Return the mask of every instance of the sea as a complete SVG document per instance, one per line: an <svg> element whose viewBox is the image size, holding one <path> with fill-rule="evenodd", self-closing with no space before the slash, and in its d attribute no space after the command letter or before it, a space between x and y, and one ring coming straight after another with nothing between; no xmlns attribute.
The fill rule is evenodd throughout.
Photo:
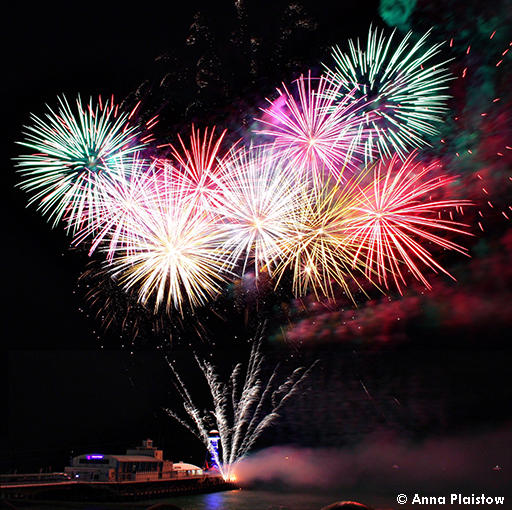
<svg viewBox="0 0 512 510"><path fill-rule="evenodd" d="M336 502L350 500L366 504L373 508L392 508L389 497L384 498L371 496L338 493L284 492L245 489L203 494L175 496L164 499L139 502L115 503L84 503L29 501L19 502L10 500L16 510L145 510L159 503L168 503L176 506L181 510L320 510L326 506Z"/></svg>
<svg viewBox="0 0 512 510"><path fill-rule="evenodd" d="M430 510L446 510L449 505L442 502L419 505L414 503L410 492L407 503L400 499L404 494L398 496L393 493L373 495L341 492L319 493L293 491L282 492L263 490L248 490L244 489L197 495L186 495L157 500L150 500L142 502L112 503L93 503L21 501L8 500L13 506L7 506L5 500L0 500L0 510L7 510L147 510L155 505L168 503L175 506L170 508L184 510L321 510L325 507L337 502L348 501L353 501L367 505L376 510L416 510L420 507ZM505 496L506 504L485 504L485 510L511 510L510 499ZM161 510L166 508L162 505Z"/></svg>

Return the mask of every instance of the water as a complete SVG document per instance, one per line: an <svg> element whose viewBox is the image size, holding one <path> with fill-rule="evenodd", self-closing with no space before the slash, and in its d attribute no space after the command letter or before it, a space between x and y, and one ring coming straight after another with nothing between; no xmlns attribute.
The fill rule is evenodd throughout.
<svg viewBox="0 0 512 510"><path fill-rule="evenodd" d="M182 510L320 510L325 506L337 501L352 500L367 504L376 508L392 508L388 501L384 502L372 497L351 495L340 493L323 494L319 493L279 492L256 490L234 490L230 491L196 495L187 495L159 500L139 502L105 504L101 503L75 503L63 502L58 504L41 502L33 503L28 502L21 505L17 502L13 503L20 510L48 510L52 509L59 510L145 510L154 504L166 502L177 506Z"/></svg>
<svg viewBox="0 0 512 510"><path fill-rule="evenodd" d="M180 498L176 498L176 502L171 501L183 510L270 510L274 509L285 510L320 510L325 506L344 498L334 499L332 495L323 495L307 493L280 493L265 491L236 491L232 491L215 493L199 496L192 496Z"/></svg>

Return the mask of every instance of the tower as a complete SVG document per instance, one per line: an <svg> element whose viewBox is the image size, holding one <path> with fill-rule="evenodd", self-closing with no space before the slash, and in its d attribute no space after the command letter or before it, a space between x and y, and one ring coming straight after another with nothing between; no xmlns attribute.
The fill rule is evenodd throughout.
<svg viewBox="0 0 512 510"><path fill-rule="evenodd" d="M219 453L219 446L220 438L218 430L211 430L209 433L208 441L209 447L208 445L208 449L210 460L210 467L214 468L219 469L219 464L220 460Z"/></svg>

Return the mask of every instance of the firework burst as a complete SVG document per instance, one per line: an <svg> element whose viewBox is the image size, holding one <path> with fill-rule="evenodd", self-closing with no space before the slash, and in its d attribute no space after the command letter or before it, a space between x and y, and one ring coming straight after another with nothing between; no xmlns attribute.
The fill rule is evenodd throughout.
<svg viewBox="0 0 512 510"><path fill-rule="evenodd" d="M271 150L267 147L248 150L237 150L225 164L225 180L221 190L223 199L219 208L227 238L221 248L228 253L227 260L228 264L234 264L242 258L244 272L249 261L253 260L256 276L263 266L272 274L272 261L278 260L280 256L279 244L281 239L288 235L288 218L300 204L301 189L304 185L293 185L289 170L282 158L275 157Z"/></svg>
<svg viewBox="0 0 512 510"><path fill-rule="evenodd" d="M83 104L79 96L75 112L65 98L42 119L32 115L33 125L26 128L24 146L36 152L17 158L23 189L32 193L30 203L37 202L40 210L55 224L63 219L75 245L88 243L89 251L106 253L105 272L146 308L183 311L185 303L194 309L220 293L224 283L236 273L271 279L278 286L292 277L293 292L299 297L312 290L316 297L334 298L340 287L349 296L367 282L387 288L392 280L398 288L405 283L404 267L428 287L420 266L447 273L423 245L467 253L462 247L430 231L461 234L463 225L441 219L442 210L467 204L464 200L431 201L428 195L453 181L449 177L427 178L432 167L420 168L406 150L426 143L423 138L436 132L432 124L441 120L447 96L442 93L451 77L442 64L429 64L440 52L440 45L427 46L429 32L413 44L411 32L392 51L392 38L370 27L367 49L350 40L350 54L333 49L335 68L317 79L308 74L299 77L262 111L257 134L262 141L248 147L226 147L226 131L191 129L190 139L179 138L179 143L169 147L170 159L146 161L141 150L152 137L141 129L148 130L158 121L156 115L138 130L133 124L132 113L121 113L113 103ZM370 172L360 168L378 156L391 156L391 162L377 165L372 185L361 185Z"/></svg>
<svg viewBox="0 0 512 510"><path fill-rule="evenodd" d="M453 78L444 66L447 62L429 63L432 58L439 54L441 43L424 50L424 46L430 31L410 47L412 32L407 34L394 52L390 49L394 32L388 40L380 33L370 27L367 48L363 49L359 41L349 41L350 55L342 52L339 47L333 47L333 56L335 63L335 71L328 69L327 76L333 87L338 88L340 101L344 102L346 92L356 91L354 97L361 98L366 102L365 114L372 113L371 117L366 117L365 121L372 134L365 139L366 161L371 160L377 152L381 157L391 157L396 151L402 160L406 159L408 149L425 145L424 135L432 135L438 133L432 123L439 122L447 109L445 104L449 96L441 92L448 88L447 82Z"/></svg>
<svg viewBox="0 0 512 510"><path fill-rule="evenodd" d="M192 307L198 306L219 293L226 274L226 265L223 261L218 247L221 242L222 233L212 220L211 213L199 209L187 199L186 190L175 183L166 172L160 172L151 177L153 185L145 187L146 193L138 206L137 215L128 215L125 220L125 227L119 233L117 240L117 247L111 268L111 272L127 290L137 288L140 301L145 304L153 300L156 311L165 301L168 312L172 305L182 313L182 305L187 299Z"/></svg>
<svg viewBox="0 0 512 510"><path fill-rule="evenodd" d="M24 190L35 193L28 203L39 202L39 209L52 220L54 226L64 218L72 232L85 222L97 216L99 211L96 207L96 203L102 192L97 189L98 177L102 175L116 180L115 162L141 149L143 144L138 142L139 131L136 126L129 126L129 113L119 113L119 108L111 102L103 105L101 101L94 107L91 99L88 105L84 106L79 96L77 100L77 112L73 112L66 98L59 98L60 105L57 112L50 109L44 120L34 115L32 117L34 124L26 128L25 141L17 143L38 152L17 158L19 170L25 180L19 185Z"/></svg>
<svg viewBox="0 0 512 510"><path fill-rule="evenodd" d="M300 208L296 208L287 218L288 235L280 239L281 262L277 265L276 274L279 282L286 270L291 270L293 274L293 290L296 295L303 295L312 288L317 298L321 295L333 298L335 284L339 285L353 300L349 282L355 282L357 287L361 288L355 277L355 273L364 274L363 264L359 261L353 262L358 246L348 234L347 226L350 222L361 176L343 185L340 181L325 184L322 188L315 186L303 192Z"/></svg>
<svg viewBox="0 0 512 510"><path fill-rule="evenodd" d="M258 134L269 135L274 138L274 149L282 151L288 157L290 165L298 175L312 172L318 182L326 177L325 169L336 177L340 176L346 167L354 171L359 162L356 155L364 153L364 138L366 133L360 111L363 105L362 100L356 100L351 93L346 94L339 100L341 84L332 85L322 76L317 81L317 87L313 86L314 79L308 74L308 78L301 76L296 83L298 99L284 86L284 92L279 91L280 95L267 109L262 109L270 119L259 119L267 128L255 131Z"/></svg>
<svg viewBox="0 0 512 510"><path fill-rule="evenodd" d="M426 198L433 192L454 182L454 178L444 175L424 180L438 165L423 166L420 162L414 162L415 154L411 154L402 164L396 154L388 163L380 162L376 167L373 183L357 195L357 203L351 205L351 214L347 226L352 244L359 247L355 253L354 264L364 259L366 268L366 276L370 279L376 274L379 283L388 288L388 278L392 278L399 290L405 279L401 269L402 263L420 281L424 283L427 288L431 288L415 261L420 262L436 272L439 271L452 276L435 261L432 255L420 242L424 241L447 250L454 250L467 255L467 250L453 242L431 232L435 230L455 234L469 234L461 228L467 226L450 220L441 219L441 212L445 210L470 205L468 200L447 200L433 201Z"/></svg>

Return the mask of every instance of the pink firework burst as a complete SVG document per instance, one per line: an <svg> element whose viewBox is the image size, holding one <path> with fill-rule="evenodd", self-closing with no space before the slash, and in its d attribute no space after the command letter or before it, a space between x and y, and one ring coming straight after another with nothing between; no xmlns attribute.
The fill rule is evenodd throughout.
<svg viewBox="0 0 512 510"><path fill-rule="evenodd" d="M115 163L115 170L119 179L115 180L99 175L97 184L101 190L101 194L97 201L97 213L92 221L88 223L78 231L73 240L73 244L77 245L87 240L91 241L89 256L98 249L106 252L107 260L111 263L117 248L120 237L126 238L127 230L135 218L143 216L144 205L148 197L157 193L158 181L162 179L163 172L157 179L157 161L149 162L136 154L129 160L120 160Z"/></svg>
<svg viewBox="0 0 512 510"><path fill-rule="evenodd" d="M420 162L414 162L414 152L402 164L397 153L387 163L381 162L376 166L373 184L360 191L358 204L353 207L353 215L347 226L354 243L360 244L353 261L364 260L367 278L371 279L376 275L379 283L388 288L388 279L392 278L400 292L401 284L405 284L403 265L420 281L428 288L432 288L416 263L420 262L436 272L440 271L452 277L433 257L430 251L423 246L424 241L447 250L454 250L467 255L467 249L445 238L432 232L437 230L445 233L472 235L461 228L467 225L453 221L441 219L441 211L472 204L467 200L444 200L434 201L427 199L431 193L454 182L454 178L444 175L424 180L438 165L423 166Z"/></svg>
<svg viewBox="0 0 512 510"><path fill-rule="evenodd" d="M359 113L364 104L361 100L355 100L352 93L345 94L340 102L336 100L340 93L340 85L331 85L323 76L316 80L309 74L307 78L302 76L296 81L297 99L284 85L284 92L279 91L280 97L271 103L272 107L261 110L271 118L258 120L269 127L254 132L258 134L274 136L274 148L285 152L293 169L300 174L311 171L318 181L324 179L326 170L337 178L342 175L345 168L355 170L360 161L358 155L364 155L364 141L368 131L364 126L367 120ZM316 87L312 84L316 81Z"/></svg>

